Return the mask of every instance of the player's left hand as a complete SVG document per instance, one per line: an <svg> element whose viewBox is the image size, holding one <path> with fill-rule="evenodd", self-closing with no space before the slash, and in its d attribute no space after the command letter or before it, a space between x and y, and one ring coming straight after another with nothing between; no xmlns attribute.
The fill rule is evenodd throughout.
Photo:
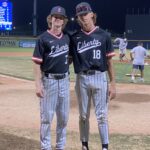
<svg viewBox="0 0 150 150"><path fill-rule="evenodd" d="M116 96L116 88L115 84L110 84L109 87L109 96L110 100L114 99Z"/></svg>

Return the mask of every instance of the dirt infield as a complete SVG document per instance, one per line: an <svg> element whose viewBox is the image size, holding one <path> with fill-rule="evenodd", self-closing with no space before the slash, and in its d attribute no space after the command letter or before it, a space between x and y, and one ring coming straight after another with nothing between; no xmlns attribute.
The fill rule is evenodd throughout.
<svg viewBox="0 0 150 150"><path fill-rule="evenodd" d="M0 52L0 56L7 57L7 56L11 57L12 55L12 57L21 56L32 56L32 53L30 52Z"/></svg>
<svg viewBox="0 0 150 150"><path fill-rule="evenodd" d="M109 115L110 133L134 134L150 134L150 130L149 129L150 125L149 118L150 90L150 86L146 85L124 84L117 84L117 98L109 103ZM3 128L7 127L11 128L24 129L22 130L28 129L32 130L39 129L39 102L37 98L34 93L34 82L12 78L4 76L0 76L0 93L1 97L0 102L0 127ZM74 83L71 83L71 102L70 117L68 125L68 130L78 131L78 108L74 90ZM97 132L97 123L95 118L94 109L92 108L90 121L92 122L91 128L91 132ZM53 125L55 128L55 123Z"/></svg>
<svg viewBox="0 0 150 150"><path fill-rule="evenodd" d="M0 146L0 150L27 150L31 149L38 150L39 148L39 132L40 123L39 112L39 101L34 92L35 87L34 82L5 76L0 75L0 96L1 94L0 103ZM149 118L150 90L150 86L146 85L124 84L117 84L117 98L109 103L109 124L110 134L115 133L125 134L144 135L150 135L150 129L149 131L150 123ZM74 83L71 83L71 101L70 116L68 124L68 131L73 131L78 132L78 109L77 102L74 90ZM90 120L90 133L98 133L97 124L95 116L93 106L92 108ZM56 121L55 117L52 126L53 131L55 131Z"/></svg>

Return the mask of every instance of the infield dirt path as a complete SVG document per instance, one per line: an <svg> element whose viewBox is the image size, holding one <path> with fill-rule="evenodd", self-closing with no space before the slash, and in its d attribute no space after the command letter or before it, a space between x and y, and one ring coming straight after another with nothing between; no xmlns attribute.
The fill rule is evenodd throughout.
<svg viewBox="0 0 150 150"><path fill-rule="evenodd" d="M39 101L34 92L35 87L33 81L30 81L18 79L1 75L0 78L0 130L5 129L9 129L9 132L14 129L21 131L22 130L31 130L29 131L35 130L39 130L40 121L39 116ZM109 125L110 133L134 134L150 134L150 129L149 131L150 123L150 108L149 110L150 102L150 85L121 84L117 84L117 95L116 99L110 102L109 107ZM71 83L71 105L69 121L68 126L68 130L73 131L78 131L78 112L77 101L75 96L74 87L74 83ZM90 120L90 132L94 133L98 132L97 127L97 123L94 112L94 109L92 108ZM54 119L52 128L56 129L55 128L55 117Z"/></svg>

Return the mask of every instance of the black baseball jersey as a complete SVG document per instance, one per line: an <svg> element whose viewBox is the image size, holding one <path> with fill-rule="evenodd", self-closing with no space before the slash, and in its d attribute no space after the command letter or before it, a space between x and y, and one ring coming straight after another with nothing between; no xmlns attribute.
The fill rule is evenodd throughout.
<svg viewBox="0 0 150 150"><path fill-rule="evenodd" d="M47 31L46 31L38 37L34 51L32 59L35 63L39 63L41 64L41 68L42 72L50 73L54 73L55 74L59 73L59 74L68 72L69 67L68 60L69 48L69 44L70 40L68 35L67 34L63 34L58 37L52 34Z"/></svg>
<svg viewBox="0 0 150 150"><path fill-rule="evenodd" d="M115 55L114 50L112 44L110 35L105 31L98 27L94 27L96 28L92 31L88 33L82 30L77 32L76 33L72 35L71 44L71 54L73 58L75 73L77 73L88 70L94 70L105 71L108 69L107 62L108 57Z"/></svg>

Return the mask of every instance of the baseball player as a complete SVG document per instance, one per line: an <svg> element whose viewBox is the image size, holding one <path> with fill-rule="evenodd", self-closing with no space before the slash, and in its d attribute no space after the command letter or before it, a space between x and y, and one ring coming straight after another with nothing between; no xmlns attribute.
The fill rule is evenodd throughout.
<svg viewBox="0 0 150 150"><path fill-rule="evenodd" d="M63 150L65 146L66 140L66 128L68 120L69 108L69 77L68 72L69 64L68 66L69 43L70 41L68 35L63 33L63 29L67 22L67 15L66 17L65 9L60 6L54 6L51 11L47 18L47 21L49 29L42 34L38 37L35 49L33 55L32 59L35 63L34 68L36 88L36 94L40 99L41 126L40 130L41 148L43 150L52 150L51 143L51 130L50 130L54 114L56 112L57 121L56 136L56 150Z"/></svg>
<svg viewBox="0 0 150 150"><path fill-rule="evenodd" d="M149 56L146 49L143 47L143 44L140 40L138 43L138 46L134 47L131 51L130 53L131 61L133 61L133 69L131 78L131 82L134 82L132 83L136 82L135 79L135 74L137 73L138 69L140 70L140 74L141 76L140 81L143 82L144 82L144 60L146 56L150 57Z"/></svg>
<svg viewBox="0 0 150 150"><path fill-rule="evenodd" d="M114 43L119 43L119 57L120 61L123 61L123 59L125 56L126 52L126 48L128 43L126 38L122 39L123 38L116 38L114 41Z"/></svg>
<svg viewBox="0 0 150 150"><path fill-rule="evenodd" d="M115 54L112 45L110 35L99 27L95 26L96 20L96 14L92 10L90 5L85 2L81 2L76 7L76 14L77 20L80 26L81 26L81 30L72 35L71 43L72 47L71 49L71 53L73 60L74 68L76 75L76 83L75 87L77 95L79 107L79 115L80 113L79 119L80 139L82 143L82 150L89 150L88 144L89 136L89 122L90 112L91 100L92 98L95 109L95 112L98 124L98 127L101 139L102 145L102 150L108 150L109 137L108 130L108 123L107 119L108 111L108 95L111 99L115 98L116 91L115 86L114 72L113 67L112 58ZM108 71L110 81L110 85L108 90L108 83L106 73Z"/></svg>

